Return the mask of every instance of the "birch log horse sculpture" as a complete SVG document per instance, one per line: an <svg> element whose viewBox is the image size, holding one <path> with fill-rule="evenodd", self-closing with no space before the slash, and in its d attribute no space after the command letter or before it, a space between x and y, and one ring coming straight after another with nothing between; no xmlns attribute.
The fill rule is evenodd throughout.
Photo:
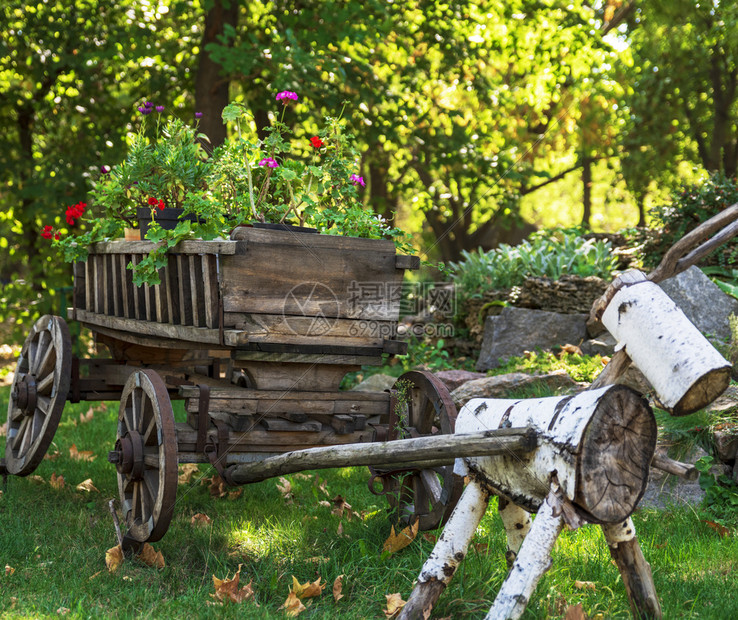
<svg viewBox="0 0 738 620"><path fill-rule="evenodd" d="M456 471L470 480L424 567L399 619L429 618L432 608L465 556L469 544L493 494L499 496L498 509L507 534L509 572L486 619L520 618L543 573L551 566L550 552L564 524L574 529L587 522L601 525L610 551L622 575L632 610L635 617L661 618L661 609L649 566L640 548L631 516L647 485L649 464L677 474L689 469L673 461L652 462L656 441L656 424L650 406L635 390L616 384L632 361L648 377L663 407L673 415L686 415L706 406L721 394L730 382L730 366L655 283L680 273L738 233L738 205L731 206L678 241L649 276L634 270L619 276L593 305L590 321L601 321L618 341L617 352L587 392L573 396L526 400L472 399L459 412L455 433L466 433L511 426L533 426L538 437L538 449L527 454L513 454L457 459Z"/></svg>

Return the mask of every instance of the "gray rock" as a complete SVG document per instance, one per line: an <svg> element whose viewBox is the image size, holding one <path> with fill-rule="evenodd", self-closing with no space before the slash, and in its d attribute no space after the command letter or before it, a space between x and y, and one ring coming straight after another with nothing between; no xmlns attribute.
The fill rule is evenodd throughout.
<svg viewBox="0 0 738 620"><path fill-rule="evenodd" d="M705 495L699 484L699 480L687 481L677 476L671 475L652 467L649 473L649 481L644 495L639 503L639 507L647 507L661 509L669 506L686 504L697 505L701 503ZM701 457L707 456L707 452L696 446L688 454L677 458L681 462L693 464ZM657 447L657 450L667 451L662 447Z"/></svg>
<svg viewBox="0 0 738 620"><path fill-rule="evenodd" d="M586 338L586 314L563 314L523 308L506 307L499 316L491 316L486 319L482 348L476 366L477 370L483 371L498 367L501 361L514 356L520 356L526 351L532 351L538 348L545 350L557 345L571 344L578 345Z"/></svg>
<svg viewBox="0 0 738 620"><path fill-rule="evenodd" d="M718 458L724 463L734 462L738 454L738 426L726 429L716 430L713 435L715 446L715 451Z"/></svg>
<svg viewBox="0 0 738 620"><path fill-rule="evenodd" d="M580 386L563 371L558 371L543 375L531 375L524 373L511 373L472 380L465 383L451 393L451 397L459 408L474 398L507 398L512 390L517 390L523 388L528 388L532 391L537 389L556 390L563 388L572 389Z"/></svg>
<svg viewBox="0 0 738 620"><path fill-rule="evenodd" d="M451 392L458 388L466 382L486 377L485 373L479 373L462 370L447 370L434 373L436 377L442 381Z"/></svg>
<svg viewBox="0 0 738 620"><path fill-rule="evenodd" d="M381 392L390 389L397 380L397 378L383 374L376 374L369 377L351 389L352 391L375 392Z"/></svg>
<svg viewBox="0 0 738 620"><path fill-rule="evenodd" d="M580 346L582 353L586 355L593 355L598 354L601 356L612 356L617 343L613 336L609 332L605 331L595 339L590 339L583 342Z"/></svg>
<svg viewBox="0 0 738 620"><path fill-rule="evenodd" d="M730 331L728 318L731 313L738 315L738 300L726 294L705 275L699 268L692 266L688 270L661 283L661 287L700 331L723 341L730 338Z"/></svg>

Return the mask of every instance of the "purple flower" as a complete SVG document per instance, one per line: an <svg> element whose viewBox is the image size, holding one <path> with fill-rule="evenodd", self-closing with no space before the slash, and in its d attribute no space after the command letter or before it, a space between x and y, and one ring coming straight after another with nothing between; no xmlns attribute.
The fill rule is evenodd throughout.
<svg viewBox="0 0 738 620"><path fill-rule="evenodd" d="M151 101L147 101L146 103L145 101L144 107L149 108L147 109L151 109L155 106L154 105Z"/></svg>
<svg viewBox="0 0 738 620"><path fill-rule="evenodd" d="M110 172L110 168L104 165L102 166L101 166L100 170L102 174L107 174Z"/></svg>
<svg viewBox="0 0 738 620"><path fill-rule="evenodd" d="M195 112L195 115L194 115L196 119L200 119L203 115L203 113L201 112Z"/></svg>
<svg viewBox="0 0 738 620"><path fill-rule="evenodd" d="M150 112L151 114L152 109L148 107L140 107L140 106L136 109L143 115L148 115Z"/></svg>
<svg viewBox="0 0 738 620"><path fill-rule="evenodd" d="M155 107L156 111L159 113L163 112L165 108L163 105L160 105Z"/></svg>
<svg viewBox="0 0 738 620"><path fill-rule="evenodd" d="M365 187L365 183L363 177L360 176L355 174L350 175L350 182L357 186L362 185L360 186Z"/></svg>
<svg viewBox="0 0 738 620"><path fill-rule="evenodd" d="M285 105L291 100L298 101L298 96L295 92L291 91L281 91L276 96L276 101L282 101Z"/></svg>
<svg viewBox="0 0 738 620"><path fill-rule="evenodd" d="M268 157L270 158L265 158L258 162L259 167L260 166L266 166L271 168L275 168L278 167L278 163L274 158Z"/></svg>

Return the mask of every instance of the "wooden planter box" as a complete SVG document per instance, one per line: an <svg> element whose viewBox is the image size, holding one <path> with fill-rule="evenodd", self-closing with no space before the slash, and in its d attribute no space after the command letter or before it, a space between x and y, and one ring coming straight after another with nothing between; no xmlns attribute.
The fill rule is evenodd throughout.
<svg viewBox="0 0 738 620"><path fill-rule="evenodd" d="M403 270L418 268L418 257L396 255L394 243L387 241L239 227L228 241L186 241L170 251L167 266L160 270L161 285L134 287L129 263L137 264L154 246L151 242L117 240L93 245L87 261L75 265L74 305L69 315L100 333L136 344L164 348L226 348L242 353L360 356L363 363L378 363L382 353L403 353L405 344L394 340L399 313Z"/></svg>

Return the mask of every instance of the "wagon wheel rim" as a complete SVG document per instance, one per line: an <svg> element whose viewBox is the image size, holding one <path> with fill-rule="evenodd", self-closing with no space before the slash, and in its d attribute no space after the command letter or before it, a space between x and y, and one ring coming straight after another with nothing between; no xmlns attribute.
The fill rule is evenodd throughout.
<svg viewBox="0 0 738 620"><path fill-rule="evenodd" d="M8 408L7 431L5 458L8 473L23 476L32 473L43 459L53 439L65 405L71 381L71 337L66 323L61 317L44 315L34 324L21 349L12 385Z"/></svg>
<svg viewBox="0 0 738 620"><path fill-rule="evenodd" d="M422 469L412 469L389 476L386 489L387 498L401 525L411 525L418 519L420 531L431 530L436 528L448 519L462 491L463 479L453 473L453 465ZM405 403L400 403L397 413L399 418L398 439L454 433L457 411L446 386L432 374L424 371L410 371L399 377L393 388L401 394L406 394Z"/></svg>
<svg viewBox="0 0 738 620"><path fill-rule="evenodd" d="M166 533L172 518L176 495L177 477L177 446L172 407L165 383L154 370L141 370L132 373L123 389L118 418L118 431L115 450L110 453L108 459L116 465L119 494L127 528L126 539L141 543L158 541Z"/></svg>

